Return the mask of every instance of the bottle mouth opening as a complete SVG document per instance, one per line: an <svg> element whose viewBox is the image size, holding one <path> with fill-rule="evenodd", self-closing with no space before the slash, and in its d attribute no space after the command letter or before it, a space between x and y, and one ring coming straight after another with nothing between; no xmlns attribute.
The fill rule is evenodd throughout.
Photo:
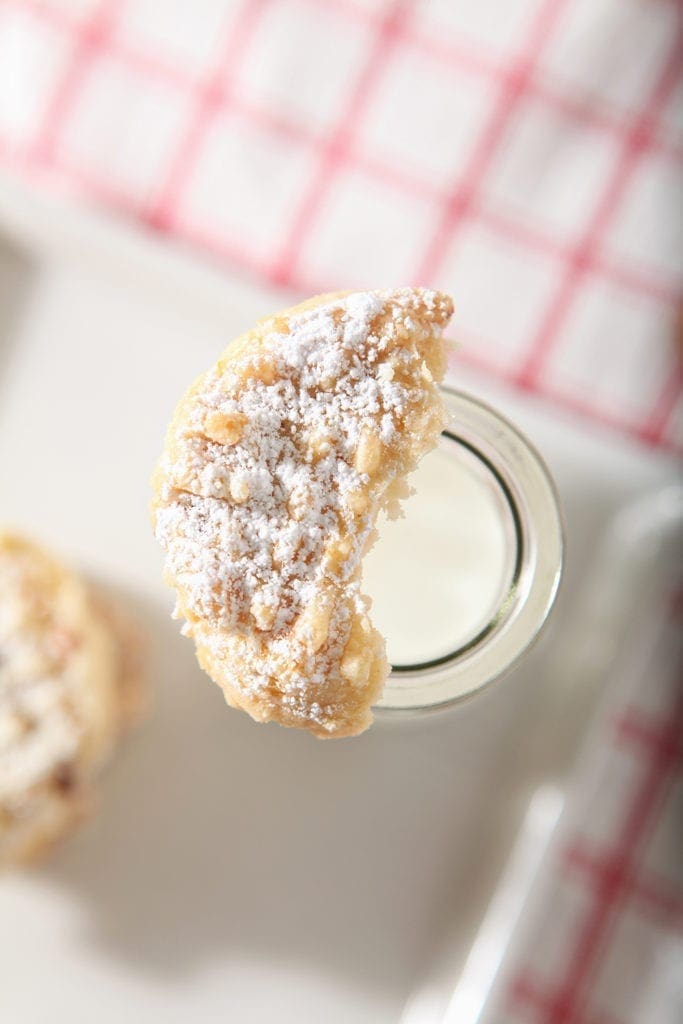
<svg viewBox="0 0 683 1024"><path fill-rule="evenodd" d="M561 577L563 558L563 528L557 495L548 470L533 446L515 427L487 405L464 393L442 388L449 418L436 449L426 456L411 480L417 493L406 502L404 520L387 524L365 562L365 587L373 600L373 619L386 637L392 669L377 710L427 710L467 698L507 671L534 641L552 609Z"/></svg>
<svg viewBox="0 0 683 1024"><path fill-rule="evenodd" d="M494 464L468 441L449 430L443 430L441 437L442 448L451 449L450 459L455 460L460 471L471 472L471 467L466 467L465 463L472 461L462 456L469 454L481 464L479 476L485 479L484 485L500 493L494 496L499 497L501 524L509 542L504 555L506 565L501 575L507 580L493 608L477 617L486 620L477 631L462 639L445 654L438 654L427 660L405 663L397 660L391 667L392 674L427 672L450 663L485 641L501 622L512 602L520 579L523 562L524 538L521 513L513 494Z"/></svg>

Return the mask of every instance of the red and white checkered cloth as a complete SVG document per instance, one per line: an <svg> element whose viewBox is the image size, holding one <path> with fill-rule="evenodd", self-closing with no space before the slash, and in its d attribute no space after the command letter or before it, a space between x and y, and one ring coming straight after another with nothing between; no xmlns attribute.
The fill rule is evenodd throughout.
<svg viewBox="0 0 683 1024"><path fill-rule="evenodd" d="M567 809L545 869L529 901L527 919L513 949L508 980L485 1019L486 1024L679 1024L683 1019L683 590L680 582L663 590L624 646L606 708L594 726L567 800Z"/></svg>
<svg viewBox="0 0 683 1024"><path fill-rule="evenodd" d="M676 203L683 156L681 7L677 0L188 0L5 0L0 6L0 162L19 172L120 211L136 221L218 255L230 266L299 293L410 282L441 285L457 297L456 334L465 343L460 358L659 446L683 446L683 391L675 338L680 331L682 231Z"/></svg>

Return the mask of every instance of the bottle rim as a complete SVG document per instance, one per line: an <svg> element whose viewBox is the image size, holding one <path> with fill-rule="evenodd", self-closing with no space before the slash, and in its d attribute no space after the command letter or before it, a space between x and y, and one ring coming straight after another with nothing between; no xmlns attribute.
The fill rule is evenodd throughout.
<svg viewBox="0 0 683 1024"><path fill-rule="evenodd" d="M467 393L443 385L442 390L449 418L442 434L443 441L478 460L500 492L501 507L505 509L511 571L506 589L487 623L473 636L444 654L422 662L394 665L376 710L383 712L425 711L450 705L470 698L509 671L535 642L555 603L564 565L564 526L559 499L553 479L540 453L518 428L488 404Z"/></svg>

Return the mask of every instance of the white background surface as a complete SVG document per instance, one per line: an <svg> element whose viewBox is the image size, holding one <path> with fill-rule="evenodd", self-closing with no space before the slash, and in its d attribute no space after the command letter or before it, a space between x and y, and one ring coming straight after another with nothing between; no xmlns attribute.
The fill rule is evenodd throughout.
<svg viewBox="0 0 683 1024"><path fill-rule="evenodd" d="M0 483L3 519L34 533L73 562L129 594L149 635L154 712L127 745L102 785L102 812L39 870L0 880L0 1017L12 1024L96 1020L102 1022L261 1021L394 1022L420 980L437 972L448 995L533 788L550 767L531 756L558 669L553 651L581 601L581 584L601 533L615 509L673 477L673 463L606 435L590 434L465 374L457 379L510 414L544 452L566 503L569 570L554 622L537 649L506 682L452 713L396 725L382 723L357 740L325 744L292 731L258 725L225 708L219 692L197 669L190 646L169 618L172 599L160 582L160 556L147 523L148 477L173 405L189 381L212 361L232 335L288 299L246 289L118 229L70 221L8 189L0 215L15 242L0 259L0 277L10 288L0 329ZM579 731L583 710L578 703L566 735Z"/></svg>

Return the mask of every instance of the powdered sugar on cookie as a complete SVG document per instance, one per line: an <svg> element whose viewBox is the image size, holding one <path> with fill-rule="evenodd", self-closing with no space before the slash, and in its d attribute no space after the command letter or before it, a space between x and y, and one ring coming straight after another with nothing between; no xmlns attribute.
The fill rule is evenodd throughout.
<svg viewBox="0 0 683 1024"><path fill-rule="evenodd" d="M58 656L59 631L54 627L43 628L45 624L36 613L41 599L31 591L25 559L20 552L0 551L0 802L19 803L28 789L45 781L62 764L70 762L76 755L82 731L69 700L69 677L64 671L64 660Z"/></svg>
<svg viewBox="0 0 683 1024"><path fill-rule="evenodd" d="M117 640L101 608L80 579L26 539L0 530L0 866L28 859L68 831L82 813L96 770L111 751L124 719L122 687L134 681L123 678L124 660Z"/></svg>

